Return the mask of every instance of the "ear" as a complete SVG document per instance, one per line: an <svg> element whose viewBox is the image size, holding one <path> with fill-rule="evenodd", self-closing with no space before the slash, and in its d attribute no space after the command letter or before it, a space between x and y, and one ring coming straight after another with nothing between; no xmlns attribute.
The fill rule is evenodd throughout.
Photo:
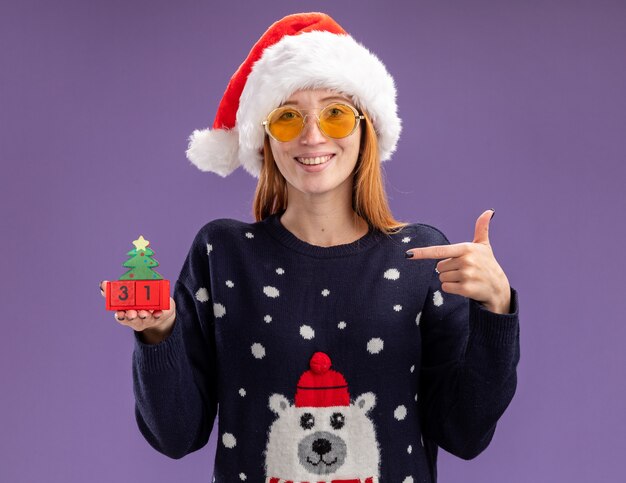
<svg viewBox="0 0 626 483"><path fill-rule="evenodd" d="M269 406L272 411L280 416L280 413L285 412L290 406L289 402L283 395L279 394L272 394L269 399Z"/></svg>
<svg viewBox="0 0 626 483"><path fill-rule="evenodd" d="M359 396L355 401L354 405L361 411L366 414L375 406L376 402L376 397L373 392L368 392Z"/></svg>

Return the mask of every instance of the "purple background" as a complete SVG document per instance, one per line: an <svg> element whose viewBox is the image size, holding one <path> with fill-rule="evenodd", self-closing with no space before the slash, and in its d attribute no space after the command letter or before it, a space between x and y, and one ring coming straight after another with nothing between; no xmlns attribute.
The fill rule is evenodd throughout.
<svg viewBox="0 0 626 483"><path fill-rule="evenodd" d="M140 233L152 242L162 274L174 282L196 231L211 218L229 217L250 220L255 179L241 170L226 179L197 171L185 158L186 138L193 130L210 124L227 81L259 36L272 21L294 11L325 10L384 60L397 82L404 132L393 160L384 165L391 206L397 218L436 225L454 242L472 241L475 219L488 207L498 210L489 232L495 255L520 295L522 347L518 390L487 451L469 463L443 453L439 465L441 482L623 482L626 443L624 278L626 119L626 4L622 1L460 1L316 2L273 1L251 2L75 0L60 1L4 0L0 6L0 160L2 348L0 352L0 480L4 482L210 482L214 443L178 462L156 453L143 439L134 422L131 376L132 335L106 312L97 285L100 280L120 277L130 244Z"/></svg>

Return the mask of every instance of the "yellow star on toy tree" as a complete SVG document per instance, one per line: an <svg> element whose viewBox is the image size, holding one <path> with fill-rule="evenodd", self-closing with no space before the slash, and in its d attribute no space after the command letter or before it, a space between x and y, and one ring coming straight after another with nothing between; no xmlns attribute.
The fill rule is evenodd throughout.
<svg viewBox="0 0 626 483"><path fill-rule="evenodd" d="M140 237L136 240L132 242L136 249L145 251L146 247L149 245L149 241L145 240L143 236L141 234Z"/></svg>

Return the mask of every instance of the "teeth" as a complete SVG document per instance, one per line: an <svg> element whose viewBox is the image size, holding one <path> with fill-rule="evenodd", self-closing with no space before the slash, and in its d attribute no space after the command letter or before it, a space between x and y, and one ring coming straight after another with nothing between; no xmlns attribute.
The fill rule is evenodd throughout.
<svg viewBox="0 0 626 483"><path fill-rule="evenodd" d="M309 165L315 165L324 163L331 159L332 155L326 155L328 156L324 156L309 158L296 158L298 162L302 164Z"/></svg>

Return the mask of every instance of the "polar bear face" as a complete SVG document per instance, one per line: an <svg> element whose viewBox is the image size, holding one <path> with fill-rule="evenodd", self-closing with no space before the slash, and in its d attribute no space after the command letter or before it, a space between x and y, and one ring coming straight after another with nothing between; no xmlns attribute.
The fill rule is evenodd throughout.
<svg viewBox="0 0 626 483"><path fill-rule="evenodd" d="M275 394L269 398L269 406L278 416L269 431L266 453L266 476L297 481L319 481L321 476L333 478L378 478L379 452L374 426L367 414L375 405L375 395L371 393L364 393L348 406L320 407L294 407L283 395Z"/></svg>

